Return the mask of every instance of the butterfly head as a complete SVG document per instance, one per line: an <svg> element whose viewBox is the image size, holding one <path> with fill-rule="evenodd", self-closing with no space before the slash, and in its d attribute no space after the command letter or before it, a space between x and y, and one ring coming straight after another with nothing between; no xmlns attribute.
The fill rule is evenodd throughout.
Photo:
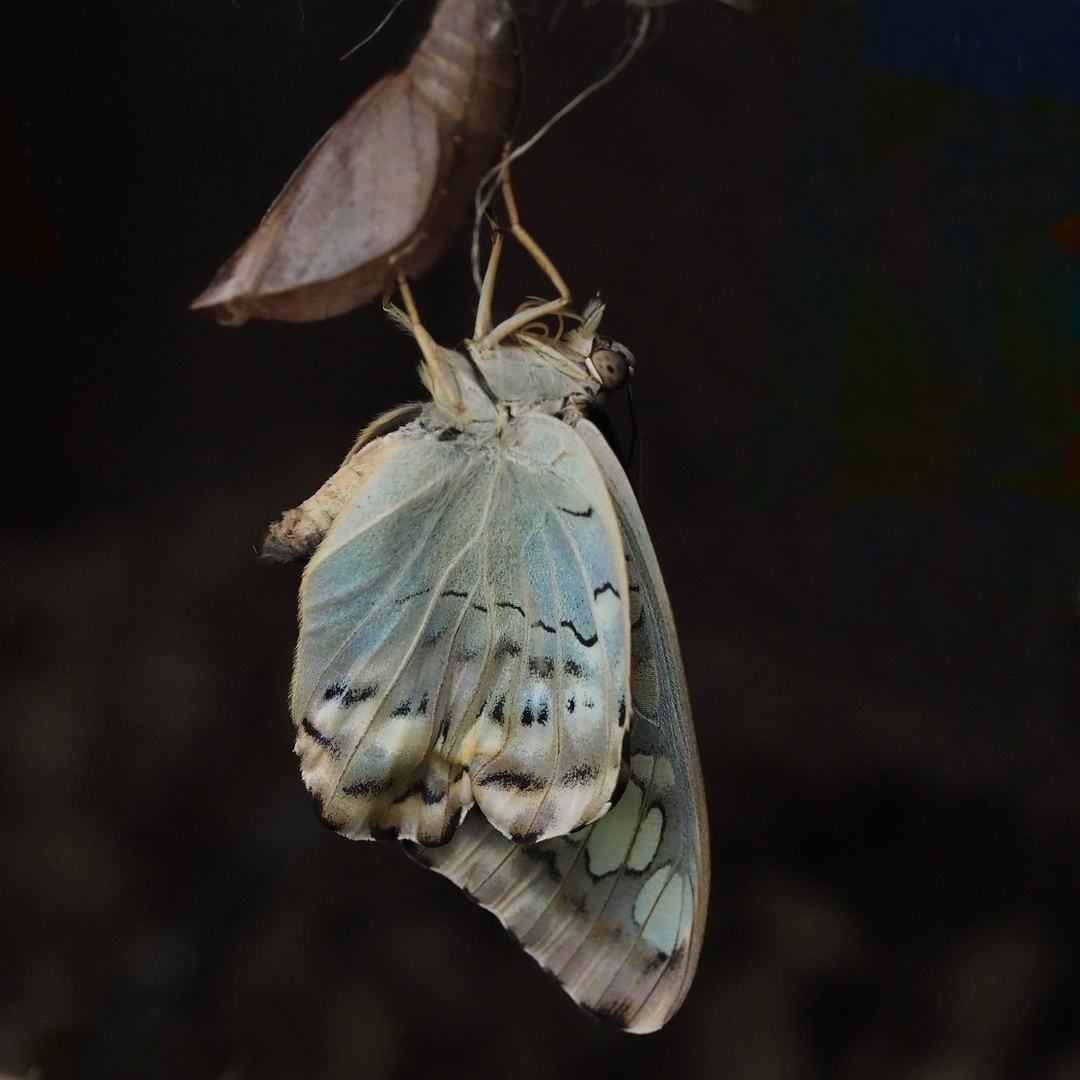
<svg viewBox="0 0 1080 1080"><path fill-rule="evenodd" d="M592 388L596 394L620 388L634 372L634 356L624 345L597 333L606 306L596 296L586 306L581 316L574 316L580 323L561 336L559 343L564 346L563 354L576 368L576 376L580 379L594 384Z"/></svg>
<svg viewBox="0 0 1080 1080"><path fill-rule="evenodd" d="M620 388L634 372L634 356L624 345L596 334L593 341L593 347L585 360L586 368L595 380L600 383L604 390L612 390Z"/></svg>

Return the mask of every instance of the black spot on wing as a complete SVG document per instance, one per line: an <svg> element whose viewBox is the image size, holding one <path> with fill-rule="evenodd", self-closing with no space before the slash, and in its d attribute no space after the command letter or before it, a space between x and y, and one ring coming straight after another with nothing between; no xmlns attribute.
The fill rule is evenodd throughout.
<svg viewBox="0 0 1080 1080"><path fill-rule="evenodd" d="M474 781L482 787L495 787L510 791L527 792L542 790L544 786L543 780L533 774L511 770L504 770L483 774Z"/></svg>
<svg viewBox="0 0 1080 1080"><path fill-rule="evenodd" d="M516 657L520 655L522 651L521 645L509 639L504 639L498 647L494 655L495 660L501 659L504 656Z"/></svg>
<svg viewBox="0 0 1080 1080"><path fill-rule="evenodd" d="M474 602L471 606L477 611L481 613L487 613L489 609L485 606Z"/></svg>
<svg viewBox="0 0 1080 1080"><path fill-rule="evenodd" d="M576 703L574 698L570 697L567 701L566 707L566 711L571 714L573 714L576 707Z"/></svg>
<svg viewBox="0 0 1080 1080"><path fill-rule="evenodd" d="M429 704L429 698L426 691L422 696L422 697L417 707L417 715L425 715L427 712ZM625 703L623 703L623 707L625 710Z"/></svg>
<svg viewBox="0 0 1080 1080"><path fill-rule="evenodd" d="M564 628L570 629L580 644L586 647L591 647L595 645L598 639L595 633L590 637L584 637L571 620L562 620L559 625Z"/></svg>
<svg viewBox="0 0 1080 1080"><path fill-rule="evenodd" d="M468 598L468 593L458 590L449 589L443 591L441 594L442 597Z"/></svg>
<svg viewBox="0 0 1080 1080"><path fill-rule="evenodd" d="M555 627L547 625L539 617L533 624L534 627L538 627L549 633L555 634ZM566 623L562 624L566 626Z"/></svg>
<svg viewBox="0 0 1080 1080"><path fill-rule="evenodd" d="M580 518L588 518L592 516L593 512L593 507L589 506L585 511L577 511L561 506L558 509L569 515Z"/></svg>
<svg viewBox="0 0 1080 1080"><path fill-rule="evenodd" d="M424 832L419 834L420 843L429 848L440 848L454 839L454 834L457 830L457 824L452 821L445 821L440 824L437 832Z"/></svg>
<svg viewBox="0 0 1080 1080"><path fill-rule="evenodd" d="M329 685L325 690L323 696L325 701L333 700L342 695L346 689L346 684L339 681Z"/></svg>
<svg viewBox="0 0 1080 1080"><path fill-rule="evenodd" d="M569 658L564 661L564 671L569 675L573 677L579 678L585 675L584 669L573 659Z"/></svg>
<svg viewBox="0 0 1080 1080"><path fill-rule="evenodd" d="M629 1024L629 1013L631 1009L631 1004L627 1002L621 1002L592 1006L578 1002L584 1010L595 1018L605 1023L612 1025L624 1030Z"/></svg>
<svg viewBox="0 0 1080 1080"><path fill-rule="evenodd" d="M598 777L599 771L596 766L584 764L578 764L565 772L560 779L560 783L565 786L580 786L590 783Z"/></svg>
<svg viewBox="0 0 1080 1080"><path fill-rule="evenodd" d="M390 717L396 717L407 716L411 711L411 699L407 699L391 712Z"/></svg>
<svg viewBox="0 0 1080 1080"><path fill-rule="evenodd" d="M326 827L336 832L342 828L343 822L337 821L327 811L324 797L320 792L309 788L309 792L313 800L319 821Z"/></svg>
<svg viewBox="0 0 1080 1080"><path fill-rule="evenodd" d="M525 610L515 603L509 602L497 602L496 606L500 608L509 609L516 611L524 618L526 615Z"/></svg>
<svg viewBox="0 0 1080 1080"><path fill-rule="evenodd" d="M620 728L624 726L626 718L626 701L625 697L621 697L619 703L617 723Z"/></svg>
<svg viewBox="0 0 1080 1080"><path fill-rule="evenodd" d="M593 593L594 599L598 598L602 594L609 591L617 597L620 595L614 586L611 582L606 582L601 586L594 588Z"/></svg>
<svg viewBox="0 0 1080 1080"><path fill-rule="evenodd" d="M564 875L559 870L556 852L546 845L542 844L523 848L522 853L532 861L546 864L548 875L553 883L560 884L563 880Z"/></svg>
<svg viewBox="0 0 1080 1080"><path fill-rule="evenodd" d="M530 726L534 723L541 725L545 725L549 719L549 709L546 701L540 703L534 712L533 707L531 702L526 702L522 711L520 719L522 726Z"/></svg>
<svg viewBox="0 0 1080 1080"><path fill-rule="evenodd" d="M459 808L450 818L442 822L440 827L435 831L424 833L419 836L419 840L424 849L437 848L449 843L453 837L463 817L463 810Z"/></svg>
<svg viewBox="0 0 1080 1080"><path fill-rule="evenodd" d="M400 603L404 603L412 599L425 595L431 591L430 586L400 598L398 602Z"/></svg>
<svg viewBox="0 0 1080 1080"><path fill-rule="evenodd" d="M445 791L437 791L429 788L424 780L420 779L413 783L400 795L393 800L393 805L400 805L413 797L419 795L423 803L428 806L437 805L445 799Z"/></svg>
<svg viewBox="0 0 1080 1080"><path fill-rule="evenodd" d="M376 779L359 779L341 787L342 794L352 798L374 799L393 786L393 781L389 778L384 777Z"/></svg>
<svg viewBox="0 0 1080 1080"><path fill-rule="evenodd" d="M305 717L302 721L301 727L311 738L315 743L327 750L330 756L335 759L340 756L341 751L335 740L319 731L309 719Z"/></svg>
<svg viewBox="0 0 1080 1080"><path fill-rule="evenodd" d="M369 699L378 693L378 684L370 683L361 688L348 689L341 698L341 708L350 708Z"/></svg>
<svg viewBox="0 0 1080 1080"><path fill-rule="evenodd" d="M498 724L502 724L504 720L506 700L506 694L499 697L495 703L490 714L492 719Z"/></svg>
<svg viewBox="0 0 1080 1080"><path fill-rule="evenodd" d="M644 974L650 974L665 965L670 958L668 953L662 950L658 950L655 954L644 967Z"/></svg>

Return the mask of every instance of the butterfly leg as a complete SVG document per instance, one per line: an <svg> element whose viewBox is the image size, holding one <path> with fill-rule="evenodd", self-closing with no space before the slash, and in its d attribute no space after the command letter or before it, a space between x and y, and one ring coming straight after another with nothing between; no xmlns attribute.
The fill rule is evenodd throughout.
<svg viewBox="0 0 1080 1080"><path fill-rule="evenodd" d="M439 356L439 348L421 322L417 308L405 275L398 273L397 286L404 302L407 314L404 314L391 303L388 294L384 298L384 309L396 320L412 332L422 353L426 368L440 391L438 398L460 414L464 407L457 381L452 376L445 361Z"/></svg>
<svg viewBox="0 0 1080 1080"><path fill-rule="evenodd" d="M492 304L495 280L503 243L503 233L494 218L489 215L489 224L492 229L492 246L481 289L474 328L474 340L480 340L490 332L492 319Z"/></svg>
<svg viewBox="0 0 1080 1080"><path fill-rule="evenodd" d="M515 198L513 194L508 167L503 172L501 182L502 195L510 220L510 231L550 280L558 292L563 306L569 304L571 298L569 290L563 279L548 256L521 224Z"/></svg>
<svg viewBox="0 0 1080 1080"><path fill-rule="evenodd" d="M504 167L501 182L502 195L510 220L509 230L554 285L559 295L557 299L520 311L473 341L476 346L482 348L492 346L545 315L556 313L566 308L570 301L570 293L563 279L548 256L521 224L510 181L508 167ZM494 266L498 260L496 249L493 245L492 255L485 278L481 301L494 285ZM490 296L488 295L488 315L487 322L490 323ZM478 331L480 322L480 311L478 311Z"/></svg>

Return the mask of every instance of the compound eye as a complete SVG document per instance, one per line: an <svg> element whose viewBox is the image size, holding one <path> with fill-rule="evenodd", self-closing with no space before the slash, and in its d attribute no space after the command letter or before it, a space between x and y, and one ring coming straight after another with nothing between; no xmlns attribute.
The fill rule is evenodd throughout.
<svg viewBox="0 0 1080 1080"><path fill-rule="evenodd" d="M598 336L588 361L591 372L605 390L614 390L621 386L633 371L634 359L632 353L621 344Z"/></svg>

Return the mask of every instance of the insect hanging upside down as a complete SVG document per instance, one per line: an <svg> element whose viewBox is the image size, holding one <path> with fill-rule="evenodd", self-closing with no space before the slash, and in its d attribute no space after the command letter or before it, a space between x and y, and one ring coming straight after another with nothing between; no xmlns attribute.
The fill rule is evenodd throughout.
<svg viewBox="0 0 1080 1080"><path fill-rule="evenodd" d="M677 1011L692 980L701 944L709 884L707 822L688 696L669 602L640 510L620 463L588 416L608 391L626 380L633 362L628 350L597 333L604 306L593 300L580 316L570 316L566 288L546 257L520 225L506 184L512 230L556 284L560 298L525 310L492 328L491 301L502 238L496 233L471 339L464 354L437 346L420 324L407 284L399 282L408 312L390 311L415 334L423 354L421 376L433 400L400 408L374 421L321 491L271 528L264 551L277 561L313 554L304 573L292 705L303 775L326 823L352 839L399 839L417 860L449 877L499 920L585 1009L632 1032L656 1031ZM579 323L554 337L538 333L536 319L554 313Z"/></svg>

